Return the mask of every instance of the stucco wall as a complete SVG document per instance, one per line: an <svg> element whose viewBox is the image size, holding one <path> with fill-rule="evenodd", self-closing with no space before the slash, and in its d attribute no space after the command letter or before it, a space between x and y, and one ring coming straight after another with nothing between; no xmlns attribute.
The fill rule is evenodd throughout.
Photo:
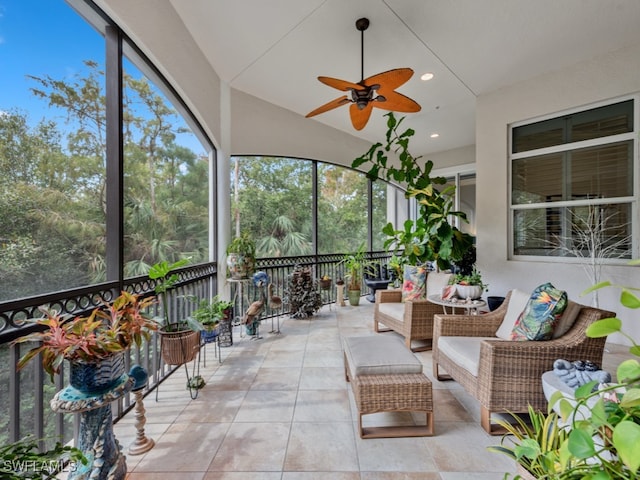
<svg viewBox="0 0 640 480"><path fill-rule="evenodd" d="M478 250L478 263L490 286L490 294L501 295L511 288L529 290L546 281L551 281L558 287L568 291L569 296L583 303L590 304L590 298L578 296L589 284L587 276L579 265L563 263L558 260L540 262L508 261L508 201L509 197L508 164L508 124L640 91L640 45L635 45L554 73L535 78L479 97L477 103L476 136ZM614 311L624 320L625 328L633 332L636 338L640 338L640 319L638 313L621 307L618 301L619 292L609 289L600 293L600 306ZM603 279L640 287L640 268L627 266L617 267L605 267L602 274ZM611 339L618 343L625 343L620 336ZM635 218L636 226L640 220Z"/></svg>
<svg viewBox="0 0 640 480"><path fill-rule="evenodd" d="M268 155L319 160L351 167L351 162L369 149L370 143L356 137L313 120L305 118L296 113L261 100L243 92L231 89L231 154L236 155Z"/></svg>

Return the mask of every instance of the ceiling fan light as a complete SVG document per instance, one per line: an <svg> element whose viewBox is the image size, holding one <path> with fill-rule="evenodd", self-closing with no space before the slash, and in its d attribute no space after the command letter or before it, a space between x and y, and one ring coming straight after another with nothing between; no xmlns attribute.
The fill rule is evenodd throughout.
<svg viewBox="0 0 640 480"><path fill-rule="evenodd" d="M429 72L426 73L424 73L421 77L420 76L421 80L426 81L430 80L434 78L434 74Z"/></svg>

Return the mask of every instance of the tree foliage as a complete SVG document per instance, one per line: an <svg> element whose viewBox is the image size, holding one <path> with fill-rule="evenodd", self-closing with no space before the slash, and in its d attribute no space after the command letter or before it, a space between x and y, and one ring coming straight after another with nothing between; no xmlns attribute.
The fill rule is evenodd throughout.
<svg viewBox="0 0 640 480"><path fill-rule="evenodd" d="M36 86L30 89L34 95L46 102L53 112L62 112L65 118L59 124L53 116L32 126L28 115L15 109L0 115L0 301L80 286L105 280L106 222L106 131L104 75L96 62L86 61L87 74L67 79L27 76ZM208 260L208 162L177 141L178 136L186 131L184 124L170 105L144 77L124 76L124 132L125 275L130 276L143 274L156 262L190 256L194 262Z"/></svg>
<svg viewBox="0 0 640 480"><path fill-rule="evenodd" d="M364 154L352 161L354 169L366 164L370 167L366 175L372 180L383 178L407 185L407 195L415 198L419 206L419 214L416 220L407 220L402 227L397 229L389 222L382 231L389 237L385 243L385 247L405 256L411 264L419 264L429 261L435 261L440 269L448 269L452 262L461 260L465 253L473 244L473 237L459 229L449 221L456 217L466 222L466 213L454 210L454 202L455 186L447 185L445 177L432 177L433 162L429 160L425 162L411 154L409 150L410 138L416 133L412 128L401 132L399 128L404 118L396 119L392 111L385 115L387 120L386 144L377 142ZM397 155L399 162L397 166L388 156L391 152Z"/></svg>

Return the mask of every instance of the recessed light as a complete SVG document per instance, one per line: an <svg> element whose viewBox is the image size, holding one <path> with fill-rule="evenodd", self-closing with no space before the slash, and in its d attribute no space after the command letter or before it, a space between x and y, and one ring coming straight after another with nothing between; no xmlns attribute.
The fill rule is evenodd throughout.
<svg viewBox="0 0 640 480"><path fill-rule="evenodd" d="M440 135L437 133L432 133L430 136L430 138L438 138Z"/></svg>
<svg viewBox="0 0 640 480"><path fill-rule="evenodd" d="M421 76L421 80L426 81L431 80L434 76L434 74L432 73L425 73Z"/></svg>

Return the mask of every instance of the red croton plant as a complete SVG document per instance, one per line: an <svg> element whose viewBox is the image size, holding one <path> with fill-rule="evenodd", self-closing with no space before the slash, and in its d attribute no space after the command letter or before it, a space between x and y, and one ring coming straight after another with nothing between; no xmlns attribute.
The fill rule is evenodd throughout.
<svg viewBox="0 0 640 480"><path fill-rule="evenodd" d="M89 362L105 358L114 353L124 351L134 343L139 346L143 338L149 340L151 330L157 329L157 323L144 312L156 301L153 297L141 298L137 295L124 291L115 300L93 310L89 316L69 319L52 310L41 308L45 317L29 321L46 326L46 330L33 333L17 339L14 343L39 342L39 345L31 349L20 359L17 365L19 370L41 352L43 368L53 378L54 373L59 373L62 362L66 359L71 361L78 360Z"/></svg>

